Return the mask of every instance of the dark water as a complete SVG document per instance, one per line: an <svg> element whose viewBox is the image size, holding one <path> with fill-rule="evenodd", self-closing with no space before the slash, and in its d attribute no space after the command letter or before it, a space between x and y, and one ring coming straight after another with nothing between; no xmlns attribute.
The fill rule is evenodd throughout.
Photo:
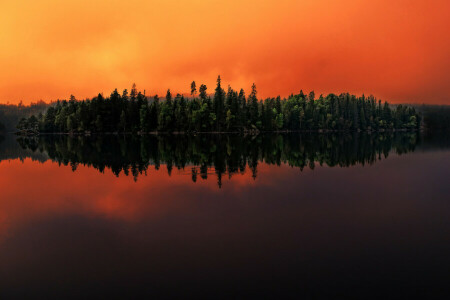
<svg viewBox="0 0 450 300"><path fill-rule="evenodd" d="M8 135L0 140L0 298L133 298L144 295L160 298L344 298L351 296L362 298L384 298L396 295L441 298L449 294L450 263L450 144L447 136L422 136L414 133L365 135L268 135L253 137L207 135L163 137L104 136L87 138L61 136L22 140Z"/></svg>

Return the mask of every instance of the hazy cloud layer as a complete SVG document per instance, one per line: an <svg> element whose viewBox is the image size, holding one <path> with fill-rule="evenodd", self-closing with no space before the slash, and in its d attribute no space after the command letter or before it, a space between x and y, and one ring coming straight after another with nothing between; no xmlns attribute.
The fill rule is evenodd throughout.
<svg viewBox="0 0 450 300"><path fill-rule="evenodd" d="M0 4L0 101L16 103L21 100L26 103L40 99L48 100L68 97L71 93L79 98L90 97L99 92L108 93L115 88L129 88L133 82L149 94L164 94L167 87L176 92L188 92L191 80L206 83L212 92L216 76L221 74L225 84L248 89L255 81L261 97L291 94L303 89L324 93L345 91L370 94L395 102L449 103L450 77L447 71L450 66L450 43L448 37L450 2L437 0L362 1L356 0L328 1L323 0L299 1L290 0L262 1L229 0L225 1L175 0L155 1L68 0L64 1L48 0L37 1L18 0Z"/></svg>

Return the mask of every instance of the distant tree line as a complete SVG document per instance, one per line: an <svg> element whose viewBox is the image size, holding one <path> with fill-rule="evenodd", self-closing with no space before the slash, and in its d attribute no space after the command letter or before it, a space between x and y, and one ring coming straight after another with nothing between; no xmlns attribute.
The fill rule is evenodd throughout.
<svg viewBox="0 0 450 300"><path fill-rule="evenodd" d="M207 179L210 174L216 174L219 186L222 184L222 178L226 173L229 177L238 173L244 173L249 170L255 179L257 175L257 167L259 163L273 164L278 165L285 164L301 169L307 168L314 169L316 164L322 165L348 167L357 164L372 164L388 156L392 150L399 154L414 151L417 144L421 142L417 132L397 133L391 132L370 134L357 132L344 134L330 133L319 135L307 133L301 134L261 134L257 136L223 135L147 135L143 136L135 135L101 135L93 137L58 135L46 135L39 137L21 137L17 140L24 149L29 149L34 153L46 153L50 159L64 165L70 166L75 171L80 164L93 167L102 172L109 168L117 177L121 173L133 176L136 181L138 176L149 172L152 165L156 170L165 165L170 176L173 168L190 171L194 182L199 178Z"/></svg>
<svg viewBox="0 0 450 300"><path fill-rule="evenodd" d="M37 115L46 111L48 107L54 105L54 103L46 103L43 101L39 101L25 106L21 101L18 105L12 104L0 104L0 123L2 123L4 127L4 131L15 131L17 125L21 119L26 119L33 115Z"/></svg>
<svg viewBox="0 0 450 300"><path fill-rule="evenodd" d="M400 105L392 109L387 102L383 103L372 96L367 97L363 96L359 97L345 93L338 95L332 94L316 97L313 91L307 95L301 92L283 99L279 97L262 100L258 99L256 86L253 84L250 94L246 95L243 89L238 92L229 87L226 91L222 87L220 75L213 95L208 94L206 86L202 84L198 89L196 83L192 81L190 98L180 94L173 96L169 89L163 101L157 96L147 97L133 86L129 93L126 89L120 94L116 88L108 98L100 94L92 99L77 101L72 95L69 101L59 101L44 113L21 119L17 127L18 129L49 133L124 132L130 133L165 132L236 132L250 130L262 131L333 130L341 131L407 129L417 129L420 125L420 118L414 108Z"/></svg>
<svg viewBox="0 0 450 300"><path fill-rule="evenodd" d="M450 131L450 105L414 105L416 109L423 118L426 129L434 131L444 131L442 130Z"/></svg>

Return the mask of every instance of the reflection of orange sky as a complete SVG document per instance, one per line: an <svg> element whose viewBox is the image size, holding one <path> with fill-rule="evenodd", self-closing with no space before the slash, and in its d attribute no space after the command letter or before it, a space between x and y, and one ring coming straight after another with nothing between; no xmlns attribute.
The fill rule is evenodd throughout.
<svg viewBox="0 0 450 300"><path fill-rule="evenodd" d="M215 1L193 0L145 0L64 0L33 0L1 1L0 10L0 102L25 102L66 98L72 93L79 98L90 97L100 91L108 93L116 87L120 89L127 88L134 82L148 93L163 93L168 87L177 92L188 92L191 80L206 83L212 92L216 74L222 74L225 84L248 89L252 82L256 82L261 96L287 95L302 89L319 93L348 91L354 93L372 94L394 102L448 103L449 86L450 46L447 31L450 26L450 2L446 0L389 1L341 0L279 0L275 1L239 0Z"/></svg>
<svg viewBox="0 0 450 300"><path fill-rule="evenodd" d="M158 171L151 167L147 172L147 176L140 176L136 183L131 176L126 176L122 173L118 178L108 169L104 174L91 167L80 166L74 173L69 166L60 167L57 163L50 161L43 163L26 159L23 163L19 159L0 162L0 188L2 192L0 198L0 236L6 234L9 227L25 224L49 215L70 214L81 214L89 216L119 219L131 222L138 221L143 217L163 215L165 211L181 210L189 212L189 201L183 201L182 188L187 185L198 194L217 191L217 175L213 174L209 175L207 180L202 180L199 176L195 185L192 181L189 167L184 170L173 170L170 177L165 166ZM251 186L255 183L249 171L244 174L235 174L231 179L224 175L221 193L226 192L232 194L237 193L242 186ZM258 172L264 172L268 166L262 165L258 167Z"/></svg>

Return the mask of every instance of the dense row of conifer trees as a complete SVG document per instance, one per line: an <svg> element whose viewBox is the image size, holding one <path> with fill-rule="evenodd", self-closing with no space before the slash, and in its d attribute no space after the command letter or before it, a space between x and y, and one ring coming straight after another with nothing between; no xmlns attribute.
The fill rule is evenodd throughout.
<svg viewBox="0 0 450 300"><path fill-rule="evenodd" d="M257 98L257 87L253 84L250 94L246 96L244 90L236 91L229 87L226 92L222 87L219 75L214 95L207 94L207 86L202 84L198 90L195 82L191 82L191 97L187 98L179 93L174 98L169 89L164 100L160 100L158 96L148 97L133 86L129 94L125 89L121 95L116 88L107 99L101 94L90 100L77 101L72 95L69 101L59 101L43 114L22 119L17 129L51 133L120 132L232 132L250 130L268 131L297 130L343 130L347 131L391 129L417 129L420 124L420 119L414 108L398 105L392 110L387 102L383 104L372 96L357 97L346 93L338 95L332 94L316 98L314 91L306 95L301 91L296 95L291 95L287 98L268 98L263 101Z"/></svg>

